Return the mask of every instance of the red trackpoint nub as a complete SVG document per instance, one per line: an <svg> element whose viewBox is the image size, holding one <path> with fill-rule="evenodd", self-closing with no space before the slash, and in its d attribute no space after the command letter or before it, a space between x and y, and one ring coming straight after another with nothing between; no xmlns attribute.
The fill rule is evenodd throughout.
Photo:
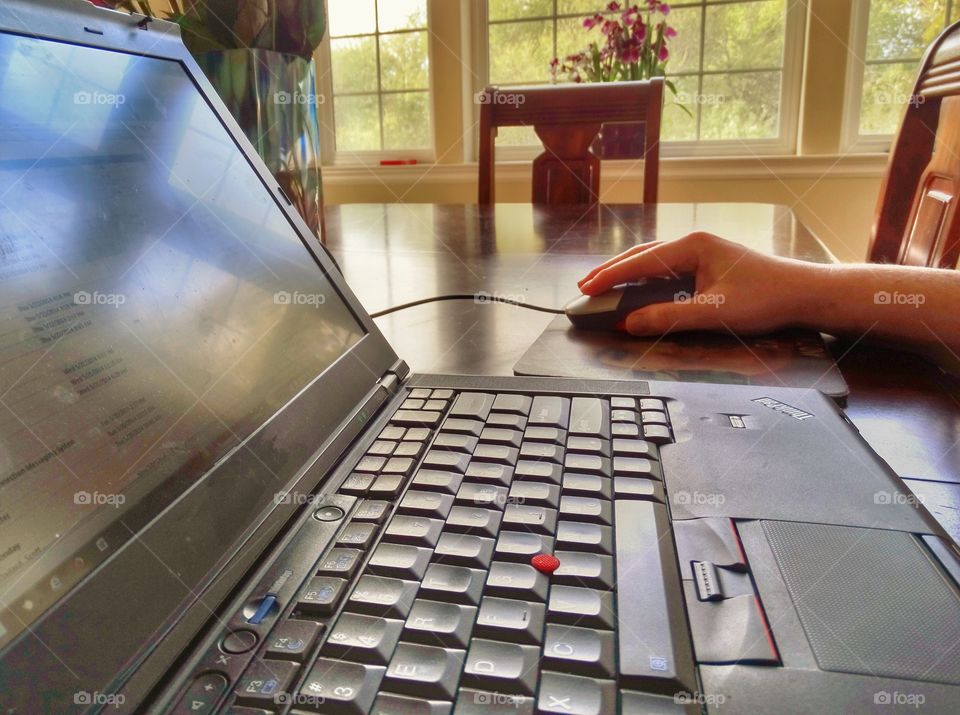
<svg viewBox="0 0 960 715"><path fill-rule="evenodd" d="M531 558L531 564L534 568L543 573L549 575L553 573L560 565L560 561L554 556L549 554L541 553Z"/></svg>

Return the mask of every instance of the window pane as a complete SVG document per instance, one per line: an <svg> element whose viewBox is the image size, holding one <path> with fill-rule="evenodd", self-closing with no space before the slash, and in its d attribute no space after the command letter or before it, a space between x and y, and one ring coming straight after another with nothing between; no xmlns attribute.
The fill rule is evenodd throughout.
<svg viewBox="0 0 960 715"><path fill-rule="evenodd" d="M423 28L427 26L426 0L379 0L377 7L380 32L388 32L398 30Z"/></svg>
<svg viewBox="0 0 960 715"><path fill-rule="evenodd" d="M601 45L604 40L599 27L588 30L582 26L582 18L566 18L557 20L557 56L562 59L572 54L576 54L587 48L590 42L596 42ZM549 69L547 69L545 76L549 77Z"/></svg>
<svg viewBox="0 0 960 715"><path fill-rule="evenodd" d="M375 7L374 0L327 0L328 22L331 37L368 33L372 33L376 30L375 19Z"/></svg>
<svg viewBox="0 0 960 715"><path fill-rule="evenodd" d="M767 0L763 2L752 2L708 7L706 13L706 29L703 48L705 69L714 70L781 67L784 42L785 9L783 0Z"/></svg>
<svg viewBox="0 0 960 715"><path fill-rule="evenodd" d="M520 126L522 127L499 127L496 141L496 146L542 146L541 142L537 136L533 127Z"/></svg>
<svg viewBox="0 0 960 715"><path fill-rule="evenodd" d="M331 40L330 45L334 93L377 91L376 41L375 36Z"/></svg>
<svg viewBox="0 0 960 715"><path fill-rule="evenodd" d="M672 11L668 18L668 24L677 31L677 36L668 40L667 45L670 55L667 66L667 74L699 70L700 52L701 16L701 8L679 8Z"/></svg>
<svg viewBox="0 0 960 715"><path fill-rule="evenodd" d="M905 106L909 100L917 69L914 63L869 65L864 69L864 81L859 130L861 134L891 134L895 133Z"/></svg>
<svg viewBox="0 0 960 715"><path fill-rule="evenodd" d="M334 97L337 149L340 151L367 151L380 149L380 138L379 107L376 95L359 96Z"/></svg>
<svg viewBox="0 0 960 715"><path fill-rule="evenodd" d="M429 147L430 141L429 93L425 92L386 94L382 97L383 109L384 150L420 148Z"/></svg>
<svg viewBox="0 0 960 715"><path fill-rule="evenodd" d="M500 20L527 17L540 17L553 16L553 0L489 0L488 7L489 20Z"/></svg>
<svg viewBox="0 0 960 715"><path fill-rule="evenodd" d="M677 95L673 94L669 89L665 89L664 107L661 130L661 136L664 141L697 140L696 119L700 104L698 100L698 79L695 75L671 78L677 89ZM687 112L682 108L686 106Z"/></svg>
<svg viewBox="0 0 960 715"><path fill-rule="evenodd" d="M381 85L383 90L420 89L429 89L427 35L426 31L384 35L380 36L381 66Z"/></svg>
<svg viewBox="0 0 960 715"><path fill-rule="evenodd" d="M904 2L904 0L871 0L869 7L868 34L866 55L868 60L879 59L919 58L925 49L939 33L943 26L946 14L945 0L925 0L921 2Z"/></svg>
<svg viewBox="0 0 960 715"><path fill-rule="evenodd" d="M489 32L490 80L494 84L533 82L543 82L549 80L549 62L553 56L552 21L527 22L490 25Z"/></svg>
<svg viewBox="0 0 960 715"><path fill-rule="evenodd" d="M775 138L779 132L780 72L759 72L728 75L708 75L704 77L701 104L701 139L725 140Z"/></svg>

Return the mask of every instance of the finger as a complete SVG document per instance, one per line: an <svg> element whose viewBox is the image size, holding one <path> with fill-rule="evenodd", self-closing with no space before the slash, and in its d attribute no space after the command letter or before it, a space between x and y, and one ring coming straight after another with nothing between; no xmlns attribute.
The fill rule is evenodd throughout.
<svg viewBox="0 0 960 715"><path fill-rule="evenodd" d="M625 258L632 256L647 250L663 243L662 241L655 241L634 246L627 250L613 257L592 269L585 277L578 282L578 286L582 286L585 283L590 280L600 271L611 266Z"/></svg>
<svg viewBox="0 0 960 715"><path fill-rule="evenodd" d="M704 330L720 328L723 324L717 307L713 305L684 302L668 302L647 306L632 313L627 317L625 326L628 333L639 336L661 335L667 333L692 330Z"/></svg>
<svg viewBox="0 0 960 715"><path fill-rule="evenodd" d="M601 270L589 281L580 286L581 291L588 295L597 295L605 292L616 285L643 278L675 275L681 273L695 273L699 265L699 254L689 242L675 241L663 243L649 250L624 258Z"/></svg>

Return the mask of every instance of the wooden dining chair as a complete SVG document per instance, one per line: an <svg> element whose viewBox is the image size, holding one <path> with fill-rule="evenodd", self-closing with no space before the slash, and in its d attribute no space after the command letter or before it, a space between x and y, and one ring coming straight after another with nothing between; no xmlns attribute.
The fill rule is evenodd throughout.
<svg viewBox="0 0 960 715"><path fill-rule="evenodd" d="M960 21L945 29L926 51L893 147L878 201L868 259L877 262L956 269L960 252L960 213L957 206L960 193Z"/></svg>
<svg viewBox="0 0 960 715"><path fill-rule="evenodd" d="M661 115L663 103L663 79L658 78L648 81L499 88L489 87L477 96L480 103L479 180L479 204L493 204L495 193L495 140L499 126L533 126L545 149L533 162L533 204L590 204L598 202L600 191L600 158L590 149L604 125L629 122L643 124L643 156L644 162L643 203L657 202Z"/></svg>

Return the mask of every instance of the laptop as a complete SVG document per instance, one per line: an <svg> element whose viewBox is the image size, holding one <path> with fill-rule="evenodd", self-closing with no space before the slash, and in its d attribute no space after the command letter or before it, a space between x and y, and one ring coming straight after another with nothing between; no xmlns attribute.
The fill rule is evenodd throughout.
<svg viewBox="0 0 960 715"><path fill-rule="evenodd" d="M566 714L952 711L960 694L960 556L956 546L830 400L814 390L695 383L410 374L281 191L184 48L174 26L72 2L5 0L0 6L0 704L3 713L187 713Z"/></svg>

